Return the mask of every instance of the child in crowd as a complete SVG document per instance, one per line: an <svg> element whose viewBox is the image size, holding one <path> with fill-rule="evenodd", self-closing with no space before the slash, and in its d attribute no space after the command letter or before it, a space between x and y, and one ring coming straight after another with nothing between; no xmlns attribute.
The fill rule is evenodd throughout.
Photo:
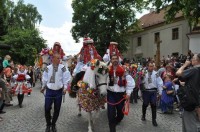
<svg viewBox="0 0 200 132"><path fill-rule="evenodd" d="M19 74L14 75L13 78L16 79L17 84L15 90L15 91L17 94L18 101L20 109L21 107L22 109L22 104L24 97L24 93L27 93L31 91L27 88L27 85L26 80L30 79L30 77L31 76L27 75L27 71L26 71L24 66L20 66L18 73Z"/></svg>
<svg viewBox="0 0 200 132"><path fill-rule="evenodd" d="M162 113L168 113L172 114L173 112L174 95L174 90L172 80L172 76L168 74L166 74L164 78L164 82L162 94L161 99L161 109Z"/></svg>

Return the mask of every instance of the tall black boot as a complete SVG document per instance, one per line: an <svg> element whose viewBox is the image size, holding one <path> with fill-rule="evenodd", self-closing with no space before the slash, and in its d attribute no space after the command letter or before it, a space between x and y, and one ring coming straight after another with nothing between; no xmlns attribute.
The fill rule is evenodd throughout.
<svg viewBox="0 0 200 132"><path fill-rule="evenodd" d="M152 122L153 126L158 126L156 119L156 106L155 105L151 105L152 113Z"/></svg>
<svg viewBox="0 0 200 132"><path fill-rule="evenodd" d="M45 130L45 132L51 132L51 126L47 126Z"/></svg>
<svg viewBox="0 0 200 132"><path fill-rule="evenodd" d="M3 111L5 105L5 101L3 101L2 105L0 107L0 114L6 113L7 112Z"/></svg>
<svg viewBox="0 0 200 132"><path fill-rule="evenodd" d="M131 92L130 99L130 103L133 103L133 92Z"/></svg>
<svg viewBox="0 0 200 132"><path fill-rule="evenodd" d="M147 105L146 107L143 103L142 108L142 116L141 120L144 121L146 120L146 113Z"/></svg>
<svg viewBox="0 0 200 132"><path fill-rule="evenodd" d="M22 108L22 103L24 98L24 94L18 94L18 97L19 107Z"/></svg>
<svg viewBox="0 0 200 132"><path fill-rule="evenodd" d="M138 88L137 88L133 90L133 93L134 103L137 103L138 95Z"/></svg>
<svg viewBox="0 0 200 132"><path fill-rule="evenodd" d="M114 123L109 123L110 132L116 132L116 124Z"/></svg>
<svg viewBox="0 0 200 132"><path fill-rule="evenodd" d="M20 99L21 97L19 93L17 96L18 101L18 105L20 105Z"/></svg>

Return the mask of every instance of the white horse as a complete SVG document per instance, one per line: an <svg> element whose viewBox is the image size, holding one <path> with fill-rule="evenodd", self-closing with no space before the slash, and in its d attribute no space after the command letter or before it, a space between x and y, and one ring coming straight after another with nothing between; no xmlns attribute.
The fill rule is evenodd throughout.
<svg viewBox="0 0 200 132"><path fill-rule="evenodd" d="M42 58L42 70L44 70L47 66L51 64L51 59L49 54L45 54L41 56Z"/></svg>
<svg viewBox="0 0 200 132"><path fill-rule="evenodd" d="M72 74L73 71L75 66L74 61L75 61L75 57L74 57L70 55L68 56L64 56L62 60L62 64L65 65L66 69L67 67L71 74Z"/></svg>
<svg viewBox="0 0 200 132"><path fill-rule="evenodd" d="M88 132L93 132L93 123L92 112L94 111L98 111L105 103L105 97L107 93L108 81L108 69L106 64L97 60L96 60L91 63L91 65L86 70L82 81L79 81L77 85L80 87L77 94L78 98L78 102L80 107L79 110L79 115L81 115L81 108L87 112L88 112L89 116L88 121Z"/></svg>

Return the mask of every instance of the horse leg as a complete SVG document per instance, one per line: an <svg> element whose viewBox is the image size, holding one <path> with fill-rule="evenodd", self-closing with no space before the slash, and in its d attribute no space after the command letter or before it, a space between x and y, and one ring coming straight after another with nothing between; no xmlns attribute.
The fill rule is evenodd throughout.
<svg viewBox="0 0 200 132"><path fill-rule="evenodd" d="M93 123L92 116L92 112L87 113L89 114L88 121L88 132L93 132Z"/></svg>
<svg viewBox="0 0 200 132"><path fill-rule="evenodd" d="M93 118L92 122L95 123L96 121L97 118L98 120L100 113L100 109L99 109L95 111L95 114L93 114L93 117L92 120Z"/></svg>
<svg viewBox="0 0 200 132"><path fill-rule="evenodd" d="M79 104L79 110L78 115L80 118L81 114L81 106Z"/></svg>

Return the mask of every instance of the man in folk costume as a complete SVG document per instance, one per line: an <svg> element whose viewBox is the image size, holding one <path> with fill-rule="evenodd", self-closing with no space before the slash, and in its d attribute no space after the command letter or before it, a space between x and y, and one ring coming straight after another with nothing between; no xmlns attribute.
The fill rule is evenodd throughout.
<svg viewBox="0 0 200 132"><path fill-rule="evenodd" d="M102 58L98 53L94 45L94 43L93 39L92 39L88 37L84 38L83 42L83 46L78 54L79 57L79 61L76 66L74 70L73 75L76 75L76 73L79 73L84 66L86 64L92 60L93 59L103 60L102 59Z"/></svg>
<svg viewBox="0 0 200 132"><path fill-rule="evenodd" d="M106 52L106 53L103 58L104 61L107 62L111 60L111 56L114 54L115 54L119 57L119 61L121 62L123 58L122 57L121 53L119 51L117 45L118 47L118 43L116 42L110 42L110 44Z"/></svg>
<svg viewBox="0 0 200 132"><path fill-rule="evenodd" d="M45 116L47 125L46 130L46 132L51 132L49 131L55 132L57 131L56 126L56 122L58 118L61 106L62 99L62 95L63 93L65 94L67 90L67 87L71 77L70 73L67 69L63 64L60 64L61 55L58 53L54 53L53 56L52 60L52 64L48 66L47 67L43 73L42 80L42 87L41 91L43 94L44 90L46 90L45 101ZM53 116L51 116L51 111L52 105L54 102L54 111ZM50 118L52 117L52 119Z"/></svg>
<svg viewBox="0 0 200 132"><path fill-rule="evenodd" d="M20 109L21 107L22 109L22 104L24 97L24 93L32 92L31 91L31 90L27 88L27 85L26 80L30 79L30 77L27 73L27 71L24 66L20 66L19 69L18 73L12 77L16 80L17 83L17 87L16 85L15 91L17 94L18 101Z"/></svg>
<svg viewBox="0 0 200 132"><path fill-rule="evenodd" d="M153 62L149 62L147 66L148 66L148 70L146 74L144 75L144 79L143 81L145 89L144 90L142 93L143 100L142 111L142 116L141 120L144 121L146 120L146 110L149 104L151 105L152 115L152 122L153 126L157 126L158 125L156 121L156 111L157 93L158 91L160 96L161 95L163 88L162 89L163 83L163 82L161 78L155 70L154 72L154 66Z"/></svg>
<svg viewBox="0 0 200 132"><path fill-rule="evenodd" d="M108 116L110 132L116 132L116 126L119 122L120 123L124 116L124 113L122 112L125 102L123 99L125 94L126 94L125 99L127 100L129 100L131 92L132 92L135 86L135 84L134 80L130 75L126 74L125 70L122 65L119 64L119 56L117 56L116 54L111 56L111 62L109 65L109 86L107 92L107 98L108 104L107 102ZM119 101L122 100L124 101L121 102Z"/></svg>

